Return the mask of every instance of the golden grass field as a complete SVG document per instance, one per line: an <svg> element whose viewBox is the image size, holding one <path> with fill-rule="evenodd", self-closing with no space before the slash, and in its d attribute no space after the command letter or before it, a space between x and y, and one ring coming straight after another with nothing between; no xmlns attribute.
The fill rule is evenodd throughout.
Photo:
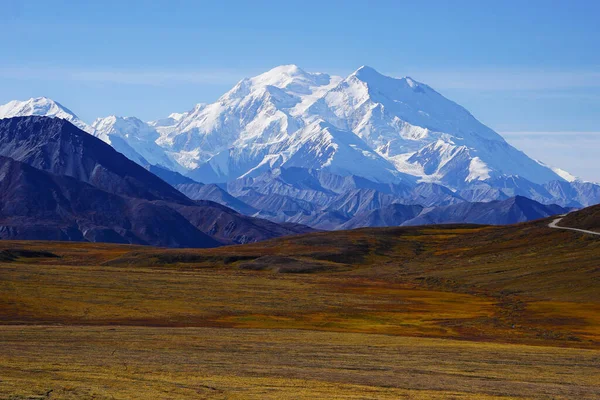
<svg viewBox="0 0 600 400"><path fill-rule="evenodd" d="M548 220L506 227L458 226L365 229L304 235L248 245L205 250L174 250L103 244L44 242L0 242L0 347L0 399L182 399L195 398L240 399L301 399L305 398L406 399L600 399L600 237L546 228ZM31 250L32 254L18 253L18 249ZM34 252L51 252L55 258Z"/></svg>

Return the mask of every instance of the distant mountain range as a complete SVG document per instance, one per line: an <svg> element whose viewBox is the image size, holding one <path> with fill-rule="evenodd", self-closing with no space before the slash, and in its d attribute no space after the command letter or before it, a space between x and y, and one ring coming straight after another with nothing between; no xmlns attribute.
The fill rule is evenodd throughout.
<svg viewBox="0 0 600 400"><path fill-rule="evenodd" d="M147 122L131 117L102 117L88 125L67 108L48 98L13 101L0 107L0 119L34 115L63 119L104 142L160 179L148 178L149 188L135 176L120 176L122 166L112 164L107 172L94 172L72 160L60 168L60 146L49 156L30 150L38 144L34 127L27 132L35 137L9 140L0 149L1 154L56 175L66 175L117 195L181 204L191 200L215 202L249 216L270 220L279 224L300 224L319 229L342 229L372 225L455 222L510 223L548 215L561 209L582 207L600 203L600 185L581 181L566 172L532 159L510 145L499 135L478 121L466 110L426 85L407 77L399 79L385 76L368 67L362 67L345 78L303 71L295 65L279 66L257 77L242 80L213 104L199 104L189 111ZM116 175L128 183L113 189L112 179ZM242 236L224 241L261 240L261 235L246 238ZM505 212L495 215L487 211L489 207L504 208ZM549 207L537 207L521 198L528 198ZM170 183L166 189L155 180Z"/></svg>
<svg viewBox="0 0 600 400"><path fill-rule="evenodd" d="M507 224L527 221L567 212L567 208L552 204L546 205L516 193L502 196L502 200L483 202L468 202L458 194L441 185L430 183L422 183L409 187L397 184L383 184L352 176L343 177L320 170L307 170L300 168L272 170L253 178L238 179L225 185L174 184L177 188L190 197L198 199L209 199L235 209L240 212L279 222L291 222L310 226L317 229L332 230L374 226L387 226L446 223L454 222L492 224ZM497 214L492 213L492 209L497 209ZM396 217L399 212L402 217Z"/></svg>

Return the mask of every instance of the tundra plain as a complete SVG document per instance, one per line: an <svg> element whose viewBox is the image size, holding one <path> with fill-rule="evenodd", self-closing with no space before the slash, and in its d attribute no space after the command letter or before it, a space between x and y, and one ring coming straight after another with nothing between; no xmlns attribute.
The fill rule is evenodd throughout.
<svg viewBox="0 0 600 400"><path fill-rule="evenodd" d="M321 232L244 245L202 250L179 250L107 244L23 241L0 241L0 399L130 399L245 398L466 399L600 399L600 237L546 227L551 219L503 227L456 225Z"/></svg>

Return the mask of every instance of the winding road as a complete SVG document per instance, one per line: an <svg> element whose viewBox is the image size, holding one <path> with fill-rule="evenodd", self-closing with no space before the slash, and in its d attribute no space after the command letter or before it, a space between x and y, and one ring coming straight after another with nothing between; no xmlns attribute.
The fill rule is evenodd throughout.
<svg viewBox="0 0 600 400"><path fill-rule="evenodd" d="M549 228L553 228L558 229L575 231L588 234L600 236L600 233L592 231L575 228L565 227L560 226L556 225L567 215L563 213L560 217L555 219L550 223L548 225Z"/></svg>

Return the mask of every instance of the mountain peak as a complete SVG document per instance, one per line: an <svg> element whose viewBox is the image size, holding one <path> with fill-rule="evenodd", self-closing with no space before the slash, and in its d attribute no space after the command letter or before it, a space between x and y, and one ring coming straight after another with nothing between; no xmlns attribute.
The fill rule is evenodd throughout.
<svg viewBox="0 0 600 400"><path fill-rule="evenodd" d="M91 184L108 192L134 197L140 197L165 200L174 200L183 204L189 203L187 198L158 178L148 172L123 154L118 153L115 149L92 135L86 133L64 119L41 116L22 116L0 121L0 154L27 163L33 167L61 175L66 175ZM122 178L119 184L114 183Z"/></svg>
<svg viewBox="0 0 600 400"><path fill-rule="evenodd" d="M48 97L44 96L42 96L38 97L30 98L29 101L48 102L52 103L59 104L58 102Z"/></svg>
<svg viewBox="0 0 600 400"><path fill-rule="evenodd" d="M397 78L382 74L373 68L368 66L362 66L352 74L350 76L373 87L377 87L383 91L388 92L396 93L400 90L404 90L409 89L409 92L416 92L420 93L423 92L423 86L426 86L409 77Z"/></svg>
<svg viewBox="0 0 600 400"><path fill-rule="evenodd" d="M306 75L307 73L302 69L298 66L294 64L288 64L286 65L282 65L275 67L263 74L263 75L270 74L284 74L292 76L297 75Z"/></svg>
<svg viewBox="0 0 600 400"><path fill-rule="evenodd" d="M357 78L362 81L374 84L389 85L394 82L395 86L399 84L406 87L407 86L412 89L418 91L417 89L426 85L419 82L408 76L400 78L396 78L382 74L373 68L369 66L364 65L359 68L351 75Z"/></svg>
<svg viewBox="0 0 600 400"><path fill-rule="evenodd" d="M342 79L341 78L318 72L314 73L306 71L294 64L280 65L260 75L245 80L239 83L243 86L244 84L254 86L275 86L282 89L287 89L293 92L297 91L304 94L311 92L313 87L333 85Z"/></svg>
<svg viewBox="0 0 600 400"><path fill-rule="evenodd" d="M387 77L383 75L373 68L369 66L365 65L359 67L352 75L364 80L365 79L384 77L388 78Z"/></svg>
<svg viewBox="0 0 600 400"><path fill-rule="evenodd" d="M130 159L143 166L149 165L158 165L173 170L177 170L178 168L174 161L155 143L160 136L154 126L150 125L135 117L124 117L112 115L111 116L96 119L92 125L94 132L94 136L109 144L118 151Z"/></svg>
<svg viewBox="0 0 600 400"><path fill-rule="evenodd" d="M94 130L90 126L78 118L76 114L58 102L47 97L35 97L24 101L14 100L3 105L0 105L0 119L24 116L44 116L62 119L70 122L86 132L90 133Z"/></svg>
<svg viewBox="0 0 600 400"><path fill-rule="evenodd" d="M40 113L48 113L53 112L55 113L61 110L75 117L77 117L73 112L56 101L43 95L42 97L33 97L24 101L14 100L4 105L0 106L1 110L12 108L13 112L29 110L32 112L32 115L43 115Z"/></svg>
<svg viewBox="0 0 600 400"><path fill-rule="evenodd" d="M298 65L283 65L275 67L268 71L259 75L249 78L245 78L238 82L231 90L221 97L220 101L227 101L233 99L240 99L252 93L264 92L265 88L272 86L281 89L289 88L293 90L300 88L301 93L311 89L306 88L318 84L324 84L329 82L330 77L325 74L316 74L308 73L297 66Z"/></svg>
<svg viewBox="0 0 600 400"><path fill-rule="evenodd" d="M33 97L23 102L26 103L49 103L58 104L57 102L52 99L45 96L42 96L38 97Z"/></svg>

